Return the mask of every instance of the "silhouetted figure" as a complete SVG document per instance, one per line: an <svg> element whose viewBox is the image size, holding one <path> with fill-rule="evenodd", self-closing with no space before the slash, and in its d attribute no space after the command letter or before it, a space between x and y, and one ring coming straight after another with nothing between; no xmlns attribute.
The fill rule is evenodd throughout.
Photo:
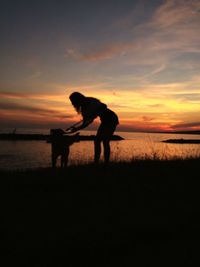
<svg viewBox="0 0 200 267"><path fill-rule="evenodd" d="M50 132L50 138L52 154L51 153L52 167L55 168L56 166L57 159L60 155L60 164L61 168L67 167L69 154L70 150L70 145L71 145L75 142L79 142L79 133L77 133L74 135L68 136L70 135L65 135L65 132L61 129L51 129Z"/></svg>
<svg viewBox="0 0 200 267"><path fill-rule="evenodd" d="M100 117L101 123L97 131L94 143L94 147L95 153L94 158L94 162L97 163L99 162L101 151L101 142L103 142L104 150L104 162L108 164L110 157L110 140L116 128L119 123L117 115L112 111L108 109L106 105L95 98L91 97L86 97L82 94L78 92L73 92L69 97L72 104L77 112L82 115L83 120L81 125L77 127L71 127L71 132L75 132L82 129L86 128L90 124L92 123L95 118Z"/></svg>

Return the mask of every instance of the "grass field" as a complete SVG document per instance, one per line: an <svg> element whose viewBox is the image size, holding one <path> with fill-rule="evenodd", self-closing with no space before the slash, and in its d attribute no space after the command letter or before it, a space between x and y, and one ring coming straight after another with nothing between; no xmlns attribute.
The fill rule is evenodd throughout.
<svg viewBox="0 0 200 267"><path fill-rule="evenodd" d="M8 266L147 266L151 265L168 266L172 265L179 266L188 265L199 266L200 262L200 178L199 174L200 159L189 159L187 160L136 160L132 162L112 163L108 166L98 165L71 166L65 170L42 169L26 171L1 171L1 193L2 251ZM6 266L5 262L2 266Z"/></svg>

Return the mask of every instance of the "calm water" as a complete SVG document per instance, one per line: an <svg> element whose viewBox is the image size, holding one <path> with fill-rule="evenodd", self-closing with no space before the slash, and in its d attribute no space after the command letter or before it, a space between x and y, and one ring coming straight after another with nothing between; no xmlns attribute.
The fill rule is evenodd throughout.
<svg viewBox="0 0 200 267"><path fill-rule="evenodd" d="M125 138L127 140L119 141L111 141L111 160L117 161L124 160L131 160L136 158L157 157L164 159L177 157L184 158L189 156L198 157L200 156L200 144L172 144L162 143L161 140L172 139L178 139L182 138L187 139L200 139L200 135L190 135L143 133L133 133L117 132L117 134ZM12 170L17 169L23 169L43 167L50 167L51 148L50 145L44 141L0 141L0 169L8 169ZM69 160L69 164L80 164L92 162L94 153L93 148L93 142L89 141L81 141L83 142L72 144ZM94 132L83 131L82 135L94 134Z"/></svg>

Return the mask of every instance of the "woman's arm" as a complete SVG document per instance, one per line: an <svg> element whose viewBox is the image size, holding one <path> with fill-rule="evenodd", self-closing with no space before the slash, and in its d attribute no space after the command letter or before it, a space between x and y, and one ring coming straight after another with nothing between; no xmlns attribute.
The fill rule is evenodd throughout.
<svg viewBox="0 0 200 267"><path fill-rule="evenodd" d="M86 119L88 120L83 120L83 122L80 126L76 127L71 127L70 132L74 133L75 132L85 128L90 124L92 123L94 119Z"/></svg>

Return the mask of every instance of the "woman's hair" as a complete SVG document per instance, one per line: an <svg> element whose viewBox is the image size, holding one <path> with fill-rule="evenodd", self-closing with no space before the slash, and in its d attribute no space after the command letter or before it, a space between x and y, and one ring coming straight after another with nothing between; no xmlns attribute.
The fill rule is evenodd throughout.
<svg viewBox="0 0 200 267"><path fill-rule="evenodd" d="M81 113L82 109L86 102L86 97L82 94L78 92L73 92L69 97L70 100L72 104L77 112L77 113Z"/></svg>
<svg viewBox="0 0 200 267"><path fill-rule="evenodd" d="M90 97L86 97L82 94L78 92L73 92L69 97L70 100L72 104L77 112L78 113L83 115L84 116L86 109L87 111L87 106L89 105L91 101L96 101L100 102L100 100L96 98Z"/></svg>

